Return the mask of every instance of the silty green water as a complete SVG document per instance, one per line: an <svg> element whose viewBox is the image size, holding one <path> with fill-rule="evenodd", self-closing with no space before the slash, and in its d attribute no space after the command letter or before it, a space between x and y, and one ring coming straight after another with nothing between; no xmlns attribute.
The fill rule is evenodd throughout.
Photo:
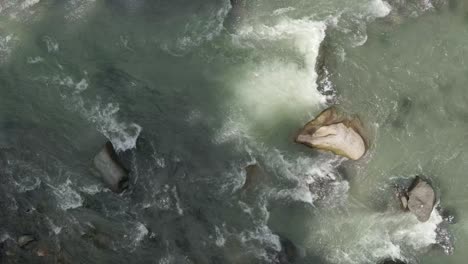
<svg viewBox="0 0 468 264"><path fill-rule="evenodd" d="M464 165L465 85L468 32L463 2L419 1L250 1L245 4L240 22L232 26L229 16L230 1L50 1L6 1L0 3L0 132L2 191L1 239L5 248L12 247L16 255L3 257L7 263L50 263L59 259L66 263L275 263L281 247L278 235L292 241L299 249L297 263L375 263L391 256L412 263L463 263L467 256L463 249L467 239ZM348 112L358 114L368 127L371 144L369 152L361 161L353 163L294 144L292 140L298 129L333 101ZM431 179L440 196L441 206L455 212L457 223L448 227L456 246L453 255L447 256L435 245L440 215L434 214L428 223L422 224L391 206L394 198L389 185L422 173ZM119 196L109 192L91 165L92 158L106 141L110 139L131 171L130 189ZM24 233L33 233L50 253L48 257L38 258L33 251L15 251L11 242ZM269 177L248 193L239 190L245 179L245 166L257 162ZM330 73L327 84L337 96L325 96L318 92L316 63L320 51L324 55L324 64Z"/></svg>

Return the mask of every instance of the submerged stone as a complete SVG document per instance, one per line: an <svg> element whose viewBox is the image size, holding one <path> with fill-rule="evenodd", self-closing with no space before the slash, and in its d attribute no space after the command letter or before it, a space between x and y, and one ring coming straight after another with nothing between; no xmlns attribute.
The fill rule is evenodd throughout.
<svg viewBox="0 0 468 264"><path fill-rule="evenodd" d="M111 142L107 142L103 149L95 156L94 160L94 164L100 173L103 179L109 186L112 191L116 192L120 192L128 187L128 172L123 166L119 160L117 155Z"/></svg>
<svg viewBox="0 0 468 264"><path fill-rule="evenodd" d="M279 264L288 264L297 263L299 259L303 259L305 255L305 251L300 247L299 247L295 244L289 239L281 235L278 235L280 239L281 250L278 253L274 262L272 263Z"/></svg>
<svg viewBox="0 0 468 264"><path fill-rule="evenodd" d="M427 182L423 180L419 177L416 178L409 190L408 195L409 199L408 200L408 207L409 211L413 213L417 217L419 221L424 222L428 221L433 210L435 203L435 193L433 189Z"/></svg>
<svg viewBox="0 0 468 264"><path fill-rule="evenodd" d="M30 244L31 243L37 240L31 235L22 235L24 236L20 236L17 241L18 245L20 248L24 248Z"/></svg>
<svg viewBox="0 0 468 264"><path fill-rule="evenodd" d="M241 23L244 16L245 16L246 10L246 0L230 0L231 5L231 9L229 13L227 18L225 20L225 25L229 30L233 30L236 27Z"/></svg>
<svg viewBox="0 0 468 264"><path fill-rule="evenodd" d="M248 165L245 169L246 173L246 177L245 182L242 188L244 190L248 190L253 188L266 177L266 175L263 169L257 164L250 164L252 165Z"/></svg>
<svg viewBox="0 0 468 264"><path fill-rule="evenodd" d="M377 263L380 264L406 264L406 263L400 260L396 259L386 259Z"/></svg>
<svg viewBox="0 0 468 264"><path fill-rule="evenodd" d="M332 107L325 110L321 113L313 120L306 124L302 130L296 138L296 142L315 148L332 152L338 155L346 157L353 160L358 160L366 153L366 143L362 135L362 126L358 118L348 118L339 113L335 107Z"/></svg>

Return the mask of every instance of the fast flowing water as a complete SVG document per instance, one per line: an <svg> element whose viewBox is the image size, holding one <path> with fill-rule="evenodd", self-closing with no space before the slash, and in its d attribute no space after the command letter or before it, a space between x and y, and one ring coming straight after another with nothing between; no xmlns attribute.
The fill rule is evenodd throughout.
<svg viewBox="0 0 468 264"><path fill-rule="evenodd" d="M465 153L468 110L465 86L468 81L468 3L461 1L302 0L292 1L250 0L233 9L229 0L184 1L116 0L0 0L0 220L1 262L10 263L278 263L283 239L287 238L298 248L295 263L375 263L390 258L403 260L408 263L465 263L468 255L464 249L468 242L468 204ZM369 132L370 150L361 161L352 162L293 143L294 136L302 125L333 102L348 112L358 114ZM392 187L395 182L407 180L420 173L432 180L441 205L455 215L456 222L447 229L455 248L438 246L442 217L435 210L428 222L420 224L414 216L397 209ZM110 192L93 167L92 160L107 140L111 141L130 172L130 188L121 194ZM267 175L250 190L241 190L246 178L245 166L257 163ZM33 248L20 249L14 244L18 237L29 233L37 239Z"/></svg>

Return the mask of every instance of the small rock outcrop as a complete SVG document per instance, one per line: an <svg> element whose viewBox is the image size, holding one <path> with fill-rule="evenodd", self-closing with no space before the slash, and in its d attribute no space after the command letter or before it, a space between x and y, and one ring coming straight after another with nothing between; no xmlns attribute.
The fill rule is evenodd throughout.
<svg viewBox="0 0 468 264"><path fill-rule="evenodd" d="M359 119L355 117L349 118L345 116L334 107L330 107L319 114L316 118L305 125L295 140L296 142L315 148L332 152L339 155L346 157L353 160L358 160L367 152L367 144L363 136L363 130L362 125Z"/></svg>
<svg viewBox="0 0 468 264"><path fill-rule="evenodd" d="M435 193L431 185L419 177L417 177L413 183L408 192L408 207L409 211L415 215L419 221L424 222L428 221L430 217L435 205L436 199Z"/></svg>
<svg viewBox="0 0 468 264"><path fill-rule="evenodd" d="M305 251L301 248L296 246L292 241L287 238L283 236L279 235L280 239L281 249L277 256L276 261L272 263L279 264L288 264L297 263L297 261L305 256Z"/></svg>
<svg viewBox="0 0 468 264"><path fill-rule="evenodd" d="M128 187L128 172L123 166L120 162L118 157L111 142L107 142L103 149L95 156L94 160L94 164L100 173L103 179L109 186L112 191L117 192L121 192Z"/></svg>

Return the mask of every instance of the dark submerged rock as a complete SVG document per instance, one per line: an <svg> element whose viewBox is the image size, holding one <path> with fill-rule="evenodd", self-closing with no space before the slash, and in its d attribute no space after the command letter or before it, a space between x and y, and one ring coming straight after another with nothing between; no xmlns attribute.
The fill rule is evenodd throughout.
<svg viewBox="0 0 468 264"><path fill-rule="evenodd" d="M107 142L103 149L95 156L94 160L94 164L100 173L103 179L109 186L112 191L117 192L121 192L128 187L128 170L125 169L121 163L115 150L111 142Z"/></svg>
<svg viewBox="0 0 468 264"><path fill-rule="evenodd" d="M335 87L331 81L333 74L330 69L335 69L337 64L336 59L335 50L332 44L329 29L327 29L325 39L321 42L318 55L316 62L315 69L317 73L317 89L320 93L326 97L327 103L332 104L336 102L336 91Z"/></svg>
<svg viewBox="0 0 468 264"><path fill-rule="evenodd" d="M397 259L386 259L384 260L383 260L377 263L378 264L406 264L405 262Z"/></svg>
<svg viewBox="0 0 468 264"><path fill-rule="evenodd" d="M246 177L245 182L242 188L242 190L249 190L256 187L260 182L266 178L266 175L264 170L257 164L250 164L252 165L248 165L245 169L246 173Z"/></svg>
<svg viewBox="0 0 468 264"><path fill-rule="evenodd" d="M36 241L35 237L32 235L23 235L19 237L17 241L19 247L21 248L25 248L30 244L35 241Z"/></svg>
<svg viewBox="0 0 468 264"><path fill-rule="evenodd" d="M405 97L401 99L400 100L398 104L398 110L396 118L391 122L393 126L399 128L403 128L405 123L405 119L407 118L414 107L414 104L410 97Z"/></svg>
<svg viewBox="0 0 468 264"><path fill-rule="evenodd" d="M231 5L231 9L225 21L225 27L229 29L227 30L232 30L239 25L242 21L246 14L246 0L230 0Z"/></svg>
<svg viewBox="0 0 468 264"><path fill-rule="evenodd" d="M413 213L417 217L419 221L424 222L428 221L430 217L434 207L436 199L434 190L429 184L418 176L413 183L409 190L408 195L409 199L408 200L408 207L409 211Z"/></svg>
<svg viewBox="0 0 468 264"><path fill-rule="evenodd" d="M439 211L445 223L446 222L448 224L456 224L457 222L457 217L456 213L453 209L449 208L437 208Z"/></svg>
<svg viewBox="0 0 468 264"><path fill-rule="evenodd" d="M285 237L281 236L280 235L281 250L278 254L276 263L281 264L290 264L296 262L296 260L300 257L300 253L298 249L294 244L294 243Z"/></svg>

